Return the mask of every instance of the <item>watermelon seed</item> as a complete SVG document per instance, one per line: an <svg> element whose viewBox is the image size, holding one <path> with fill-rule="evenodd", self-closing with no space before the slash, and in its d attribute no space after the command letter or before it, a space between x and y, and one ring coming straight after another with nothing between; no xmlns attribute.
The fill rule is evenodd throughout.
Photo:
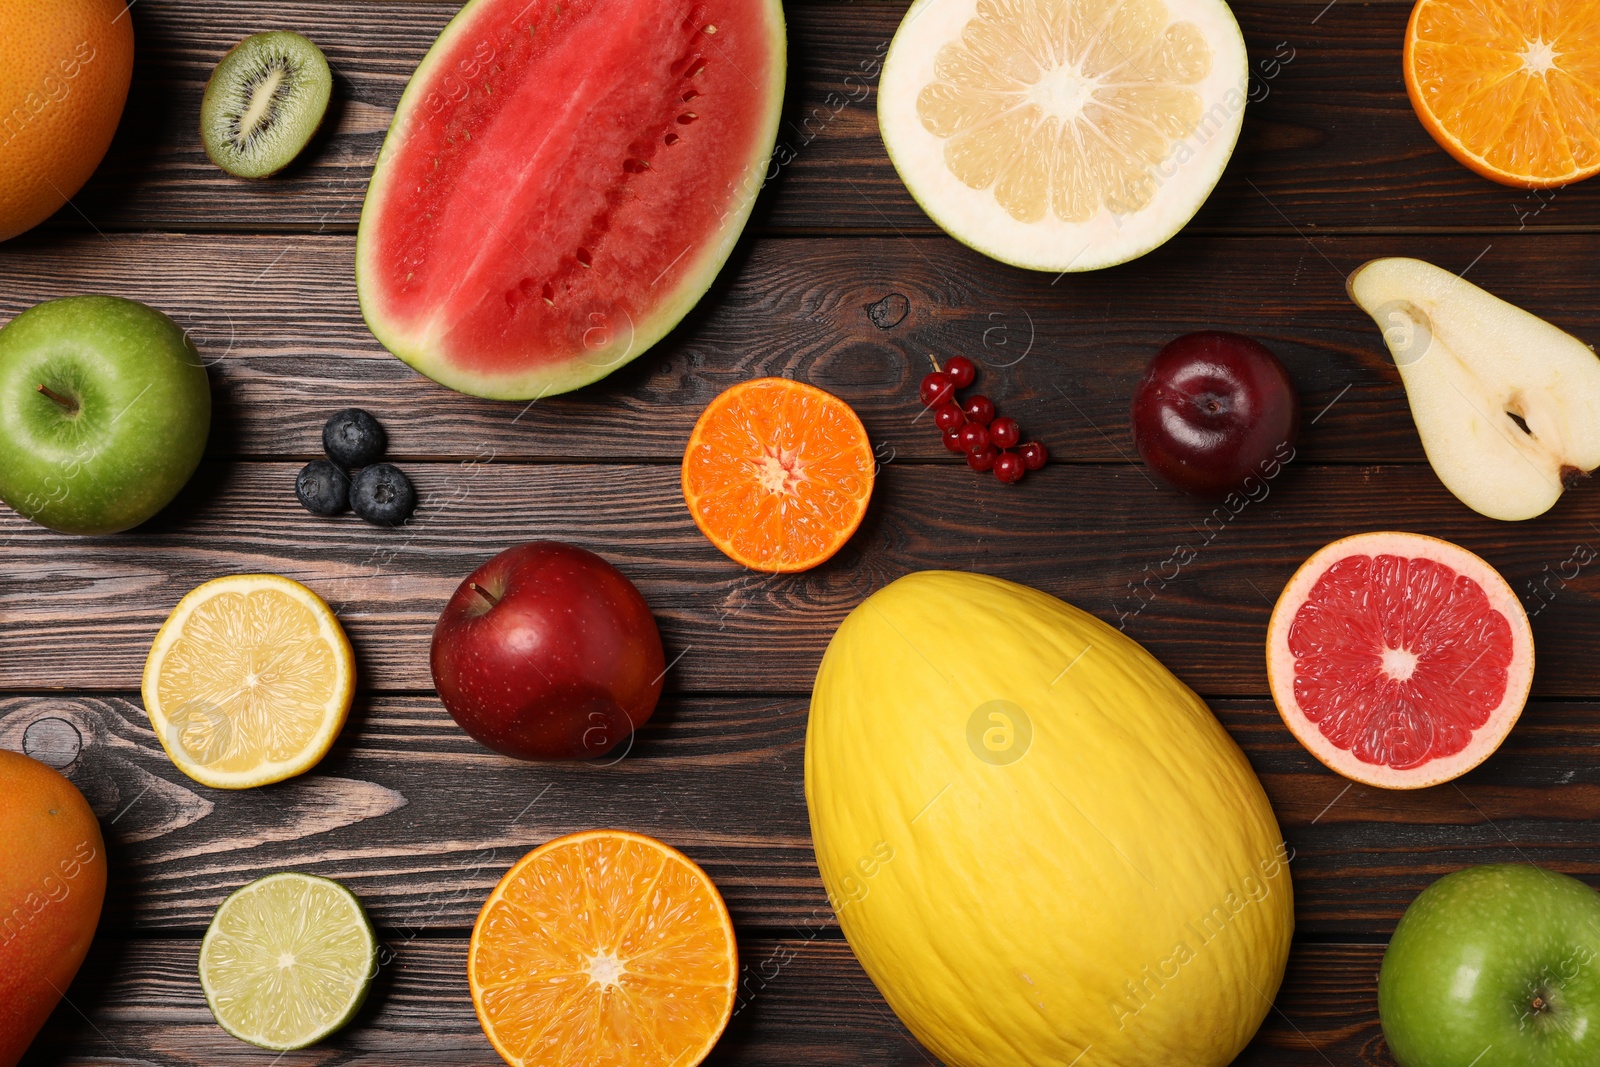
<svg viewBox="0 0 1600 1067"><path fill-rule="evenodd" d="M684 102L688 102L691 101L701 94L696 91L691 89L683 94L680 99Z"/></svg>
<svg viewBox="0 0 1600 1067"><path fill-rule="evenodd" d="M704 32L709 35L713 35L718 32L718 28L713 24L709 24L705 27Z"/></svg>
<svg viewBox="0 0 1600 1067"><path fill-rule="evenodd" d="M675 133L669 133L665 136L664 140L667 145L674 145L682 139Z"/></svg>
<svg viewBox="0 0 1600 1067"><path fill-rule="evenodd" d="M698 76L704 72L706 64L702 61L685 75L686 78L693 78Z"/></svg>
<svg viewBox="0 0 1600 1067"><path fill-rule="evenodd" d="M650 168L649 163L643 160L637 159L626 159L623 164L624 170L630 173L641 173Z"/></svg>
<svg viewBox="0 0 1600 1067"><path fill-rule="evenodd" d="M546 283L543 288L541 296L547 304L551 306L555 306L553 285Z"/></svg>
<svg viewBox="0 0 1600 1067"><path fill-rule="evenodd" d="M581 247L576 250L575 257L580 265L586 269L592 266L590 254L587 249Z"/></svg>
<svg viewBox="0 0 1600 1067"><path fill-rule="evenodd" d="M677 119L678 123L683 125L687 125L695 121L698 116L692 112L686 112L679 115Z"/></svg>

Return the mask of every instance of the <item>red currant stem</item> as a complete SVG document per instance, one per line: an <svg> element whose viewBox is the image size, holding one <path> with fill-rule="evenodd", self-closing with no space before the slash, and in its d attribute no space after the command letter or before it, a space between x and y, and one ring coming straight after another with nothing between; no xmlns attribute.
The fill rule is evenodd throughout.
<svg viewBox="0 0 1600 1067"><path fill-rule="evenodd" d="M929 352L928 357L932 365L935 372L940 372L942 369L934 355Z"/></svg>
<svg viewBox="0 0 1600 1067"><path fill-rule="evenodd" d="M43 384L39 384L36 390L59 405L70 414L76 413L79 409L78 403L55 392Z"/></svg>
<svg viewBox="0 0 1600 1067"><path fill-rule="evenodd" d="M469 582L468 587L488 602L491 607L498 606L499 599L475 582Z"/></svg>

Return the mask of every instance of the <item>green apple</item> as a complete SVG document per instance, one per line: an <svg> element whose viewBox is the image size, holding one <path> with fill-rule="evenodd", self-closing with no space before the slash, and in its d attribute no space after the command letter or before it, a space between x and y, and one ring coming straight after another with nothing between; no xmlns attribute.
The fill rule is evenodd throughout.
<svg viewBox="0 0 1600 1067"><path fill-rule="evenodd" d="M75 534L106 534L128 529L151 518L176 496L192 475L204 451L210 425L211 395L205 367L183 331L167 316L143 304L122 298L88 295L50 301L26 310L0 331L0 498L22 515L52 529Z"/></svg>
<svg viewBox="0 0 1600 1067"><path fill-rule="evenodd" d="M1384 956L1378 980L1379 1013L1385 1037L1399 1067L1587 1067L1600 1063L1600 895L1581 881L1534 866L1506 864L1468 868L1442 878L1422 892L1404 914Z"/></svg>

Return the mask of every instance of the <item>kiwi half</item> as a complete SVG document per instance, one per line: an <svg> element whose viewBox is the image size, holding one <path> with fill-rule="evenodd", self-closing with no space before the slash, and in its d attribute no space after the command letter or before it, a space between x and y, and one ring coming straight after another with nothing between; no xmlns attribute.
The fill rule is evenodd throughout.
<svg viewBox="0 0 1600 1067"><path fill-rule="evenodd" d="M312 41L290 31L272 31L252 35L234 46L220 61L210 77L201 106L201 135L207 154L224 171L244 178L266 178L288 165L306 146L321 124L331 96L332 75L324 54Z"/></svg>

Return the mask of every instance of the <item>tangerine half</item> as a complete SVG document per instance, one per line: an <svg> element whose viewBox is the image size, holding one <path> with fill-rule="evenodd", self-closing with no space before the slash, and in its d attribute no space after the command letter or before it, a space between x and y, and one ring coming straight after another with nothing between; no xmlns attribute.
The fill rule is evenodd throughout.
<svg viewBox="0 0 1600 1067"><path fill-rule="evenodd" d="M1413 107L1426 130L1457 160L1484 177L1510 186L1548 189L1600 174L1600 5L1584 0L1419 0L1410 17L1404 48L1404 78Z"/></svg>
<svg viewBox="0 0 1600 1067"><path fill-rule="evenodd" d="M504 1060L515 1067L694 1067L711 1051L732 1016L739 973L735 936L727 908L711 879L693 861L658 840L626 831L592 830L555 839L527 854L505 874L480 911L469 947L468 973L471 995L484 1032Z"/></svg>
<svg viewBox="0 0 1600 1067"><path fill-rule="evenodd" d="M714 545L735 561L756 570L776 573L808 570L830 559L852 536L865 516L875 480L875 460L863 423L844 401L814 386L780 378L760 378L735 385L718 396L701 415L691 435L682 466L682 488L695 523Z"/></svg>

